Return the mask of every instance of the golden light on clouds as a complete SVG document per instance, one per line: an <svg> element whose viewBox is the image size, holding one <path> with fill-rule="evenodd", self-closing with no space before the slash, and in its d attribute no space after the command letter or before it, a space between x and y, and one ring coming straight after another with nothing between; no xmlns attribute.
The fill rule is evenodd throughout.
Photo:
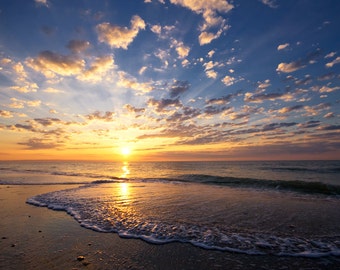
<svg viewBox="0 0 340 270"><path fill-rule="evenodd" d="M229 160L260 159L332 159L340 155L339 96L339 49L336 43L339 21L338 10L324 0L306 1L240 1L235 7L233 1L223 0L206 1L201 0L140 1L135 5L127 5L120 1L78 1L70 6L62 1L36 0L28 1L12 0L0 4L1 16L8 26L0 29L2 40L0 51L0 160L15 159L43 159L139 161L150 160ZM18 21L16 6L20 6L25 15ZM292 24L298 17L299 24Z"/></svg>

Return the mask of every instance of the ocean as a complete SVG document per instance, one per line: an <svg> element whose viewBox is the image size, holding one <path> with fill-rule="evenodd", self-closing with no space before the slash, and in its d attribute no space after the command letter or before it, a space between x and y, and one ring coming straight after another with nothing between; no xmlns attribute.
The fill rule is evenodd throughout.
<svg viewBox="0 0 340 270"><path fill-rule="evenodd" d="M255 255L264 255L306 257L340 256L340 161L284 161L228 162L118 162L5 161L0 163L0 185L70 185L65 189L35 196L27 199L28 204L66 212L84 227L98 232L115 233L122 237L140 239L155 244L164 244L172 242L181 242L207 249Z"/></svg>

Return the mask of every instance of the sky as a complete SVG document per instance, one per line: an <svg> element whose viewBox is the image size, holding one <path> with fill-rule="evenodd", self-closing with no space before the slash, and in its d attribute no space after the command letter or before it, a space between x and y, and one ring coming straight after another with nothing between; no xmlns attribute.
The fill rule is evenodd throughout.
<svg viewBox="0 0 340 270"><path fill-rule="evenodd" d="M131 0L122 1L93 0L1 0L0 5L0 160L127 160L144 161L223 160L257 160L340 159L340 17L340 1L334 0Z"/></svg>

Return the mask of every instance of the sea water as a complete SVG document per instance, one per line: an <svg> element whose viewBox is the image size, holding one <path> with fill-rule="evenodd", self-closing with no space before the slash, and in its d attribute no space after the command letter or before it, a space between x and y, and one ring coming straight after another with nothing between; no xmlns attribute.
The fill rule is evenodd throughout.
<svg viewBox="0 0 340 270"><path fill-rule="evenodd" d="M67 189L35 196L27 199L27 203L52 209L65 211L72 216L84 227L98 232L117 233L122 237L137 238L153 243L162 244L176 241L195 245L203 248L257 255L298 256L309 257L340 256L340 161L312 161L286 162L163 162L133 163L85 162L0 162L0 184L30 185L41 184L80 184L76 187L71 186Z"/></svg>

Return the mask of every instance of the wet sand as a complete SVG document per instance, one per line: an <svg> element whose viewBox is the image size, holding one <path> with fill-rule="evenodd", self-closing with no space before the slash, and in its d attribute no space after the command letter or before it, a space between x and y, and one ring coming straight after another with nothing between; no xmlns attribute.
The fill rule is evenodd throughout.
<svg viewBox="0 0 340 270"><path fill-rule="evenodd" d="M124 239L112 233L99 233L81 227L72 217L61 211L53 211L46 208L36 207L25 203L26 199L35 195L62 189L71 188L71 185L31 186L12 186L2 185L0 189L0 269L340 269L340 257L308 258L302 258L271 256L255 256L208 250L196 247L189 244L175 243L160 245L150 244L138 239Z"/></svg>

